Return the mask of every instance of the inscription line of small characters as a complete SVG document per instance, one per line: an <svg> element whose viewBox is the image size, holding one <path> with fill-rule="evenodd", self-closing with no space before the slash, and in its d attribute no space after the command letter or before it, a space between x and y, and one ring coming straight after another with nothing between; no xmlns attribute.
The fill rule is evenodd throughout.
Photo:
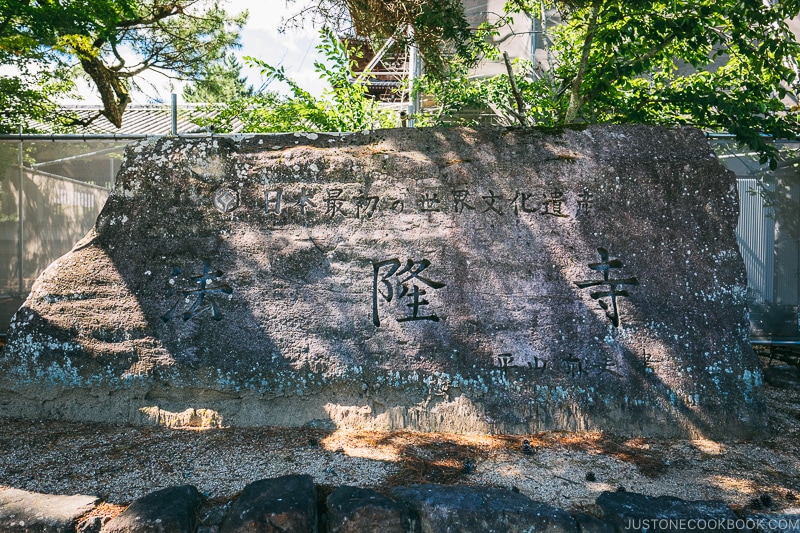
<svg viewBox="0 0 800 533"><path fill-rule="evenodd" d="M534 214L563 218L571 216L566 208L567 198L559 188L539 188L535 192L516 190L514 196L504 196L493 189L477 192L462 188L443 193L439 190L423 191L412 200L384 198L361 191L357 195L347 196L343 188L328 188L324 192L312 193L307 186L297 191L288 191L281 187L270 188L265 186L265 213L279 215L289 210L294 210L305 216L314 211L330 219L340 217L362 219L372 218L376 213L386 211L397 214L407 212L431 213L436 212L462 214L471 212L495 215L501 217L513 215ZM594 194L585 188L576 195L576 215L590 213L594 206Z"/></svg>
<svg viewBox="0 0 800 533"><path fill-rule="evenodd" d="M550 359L533 356L532 360L526 361L524 365L515 366L543 373L553 371L560 372L572 379L579 379L588 374L602 375L607 374L617 378L623 378L618 369L616 361L609 354L602 354L597 361L591 361L567 353L565 356L557 360L555 367ZM504 373L514 367L515 357L510 353L501 353L496 356L496 364Z"/></svg>

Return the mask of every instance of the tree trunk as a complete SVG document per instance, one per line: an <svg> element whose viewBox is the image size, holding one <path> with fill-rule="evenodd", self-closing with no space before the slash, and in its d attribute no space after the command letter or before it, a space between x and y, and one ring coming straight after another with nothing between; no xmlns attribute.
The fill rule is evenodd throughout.
<svg viewBox="0 0 800 533"><path fill-rule="evenodd" d="M114 72L107 68L99 57L82 55L80 59L83 69L93 80L100 94L104 108L102 114L117 128L121 127L123 114L130 100L128 91L121 79Z"/></svg>
<svg viewBox="0 0 800 533"><path fill-rule="evenodd" d="M565 117L565 123L570 124L575 122L581 109L585 102L585 98L582 92L583 81L588 68L588 63L592 45L597 29L597 20L602 0L597 0L592 6L592 10L583 44L581 58L575 78L572 80L570 94L570 101Z"/></svg>

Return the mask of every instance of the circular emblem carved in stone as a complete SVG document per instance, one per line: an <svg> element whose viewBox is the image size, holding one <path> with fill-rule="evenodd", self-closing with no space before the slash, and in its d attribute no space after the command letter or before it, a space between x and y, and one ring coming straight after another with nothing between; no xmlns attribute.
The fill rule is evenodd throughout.
<svg viewBox="0 0 800 533"><path fill-rule="evenodd" d="M214 207L219 211L223 213L228 213L236 209L239 205L239 197L237 192L227 187L224 187L217 190L214 195L213 202Z"/></svg>

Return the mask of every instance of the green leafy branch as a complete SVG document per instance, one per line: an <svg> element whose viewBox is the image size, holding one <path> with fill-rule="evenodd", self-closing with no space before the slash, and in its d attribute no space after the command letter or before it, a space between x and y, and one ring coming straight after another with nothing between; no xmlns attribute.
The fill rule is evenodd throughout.
<svg viewBox="0 0 800 533"><path fill-rule="evenodd" d="M195 113L193 119L202 126L213 126L220 132L230 131L236 122L241 123L245 132L282 132L305 131L332 132L359 131L382 127L393 127L397 122L396 113L380 107L376 101L369 96L365 82L357 80L353 72L352 51L327 28L323 28L320 33L322 42L316 48L325 58L325 62L315 61L315 69L321 79L327 82L329 86L320 98L315 97L288 76L283 67L276 67L254 57L244 57L247 64L260 68L260 73L265 79L284 83L288 86L289 94L285 95L270 91L246 97L238 98L223 104L214 104Z"/></svg>

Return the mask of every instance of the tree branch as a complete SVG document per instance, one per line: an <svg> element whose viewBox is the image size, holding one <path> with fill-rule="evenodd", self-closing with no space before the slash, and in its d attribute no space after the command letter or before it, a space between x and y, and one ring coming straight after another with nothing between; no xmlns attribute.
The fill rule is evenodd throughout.
<svg viewBox="0 0 800 533"><path fill-rule="evenodd" d="M581 57L577 73L571 84L571 89L570 100L565 117L565 123L570 124L575 122L578 116L579 112L585 101L581 91L585 75L588 69L588 63L592 44L597 31L597 24L600 7L602 0L597 0L593 4L585 38L583 43Z"/></svg>
<svg viewBox="0 0 800 533"><path fill-rule="evenodd" d="M633 66L638 63L643 63L652 59L668 47L678 36L674 33L663 40L656 46L655 46L639 57L630 59L621 66L624 68L628 68Z"/></svg>
<svg viewBox="0 0 800 533"><path fill-rule="evenodd" d="M166 18L183 13L186 6L179 2L173 2L160 6L154 6L154 10L150 17L138 17L121 21L116 24L116 28L125 28L137 26L150 26Z"/></svg>
<svg viewBox="0 0 800 533"><path fill-rule="evenodd" d="M113 65L115 66L110 67L109 66L110 70L118 72L125 67L126 62L119 52L117 48L116 43L112 43L111 46L113 55L117 58L119 64Z"/></svg>
<svg viewBox="0 0 800 533"><path fill-rule="evenodd" d="M524 102L517 86L515 77L513 72L508 53L507 51L503 51L503 55L508 74L512 92L516 102L517 108L517 112L513 113L514 115L520 123L520 125L524 127L528 126L526 116L527 115Z"/></svg>
<svg viewBox="0 0 800 533"><path fill-rule="evenodd" d="M107 68L100 58L93 56L81 55L79 58L84 71L91 77L99 91L104 108L101 113L113 124L118 128L121 128L123 114L130 100L129 92L119 77L113 72Z"/></svg>
<svg viewBox="0 0 800 533"><path fill-rule="evenodd" d="M60 115L64 118L66 126L80 126L85 127L91 124L98 118L103 115L103 111L99 111L93 115L92 115L85 119L81 119L74 116L70 116Z"/></svg>

